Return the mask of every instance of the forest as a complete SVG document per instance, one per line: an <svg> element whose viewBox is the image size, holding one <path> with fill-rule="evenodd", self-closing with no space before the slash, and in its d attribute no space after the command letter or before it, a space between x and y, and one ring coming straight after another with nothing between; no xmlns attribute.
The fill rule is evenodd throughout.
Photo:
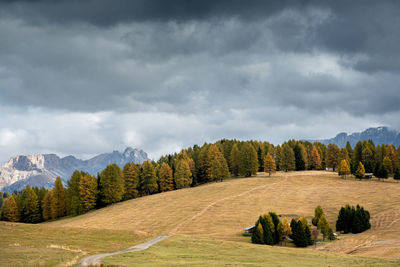
<svg viewBox="0 0 400 267"><path fill-rule="evenodd" d="M244 141L224 139L211 144L205 143L201 146L195 145L176 153L162 156L158 161L146 161L140 164L128 163L121 169L117 164L111 164L95 176L76 169L65 186L58 176L53 189L40 188L27 186L24 190L12 194L0 193L1 220L16 222L35 223L57 219L61 217L79 215L114 203L157 193L195 186L206 183L222 181L227 178L250 177L265 170L270 175L276 171L329 170L336 172L344 178L351 174L363 180L365 173L373 173L376 177L384 180L390 176L396 180L400 180L400 146L396 148L392 145L376 145L371 141L358 142L353 149L348 142L345 148L340 148L334 144L325 145L317 142L313 143L302 141L290 140L281 145L274 146L268 142L256 141Z"/></svg>

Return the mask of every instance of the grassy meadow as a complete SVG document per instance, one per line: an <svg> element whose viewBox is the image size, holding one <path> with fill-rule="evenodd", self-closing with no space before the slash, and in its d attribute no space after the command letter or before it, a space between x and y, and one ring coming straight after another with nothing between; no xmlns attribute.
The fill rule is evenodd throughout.
<svg viewBox="0 0 400 267"><path fill-rule="evenodd" d="M76 217L71 217L38 225L31 225L0 223L1 240L0 245L0 266L10 266L6 261L12 259L14 267L28 262L32 265L72 265L85 255L101 252L111 252L134 245L158 235L171 235L171 237L145 251L129 253L105 258L105 263L132 266L137 264L141 266L199 265L207 266L230 265L251 265L258 266L266 264L288 266L321 266L321 263L331 266L381 266L400 265L400 196L399 192L400 184L394 182L362 181L351 179L343 180L334 173L322 171L306 171L300 172L278 173L270 177L260 172L257 177L233 179L221 182L148 196L119 203ZM321 205L330 224L334 228L339 209L347 203L353 205L360 204L371 212L371 229L360 234L341 235L340 240L325 243L307 249L263 246L250 244L250 238L241 235L244 227L254 224L260 214L270 211L289 217L296 216L304 216L310 220L317 205Z"/></svg>
<svg viewBox="0 0 400 267"><path fill-rule="evenodd" d="M104 261L105 265L142 266L399 266L399 261L384 259L352 256L341 254L322 252L317 252L310 249L274 247L256 245L247 243L209 239L201 236L187 235L181 235L167 239L143 252L130 253L107 257Z"/></svg>

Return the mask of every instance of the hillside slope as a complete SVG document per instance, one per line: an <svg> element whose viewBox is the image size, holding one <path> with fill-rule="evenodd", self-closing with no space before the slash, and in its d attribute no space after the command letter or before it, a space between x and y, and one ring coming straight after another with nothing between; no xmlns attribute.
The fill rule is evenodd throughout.
<svg viewBox="0 0 400 267"><path fill-rule="evenodd" d="M169 234L201 235L208 238L228 241L249 242L249 239L241 236L242 229L253 224L260 214L271 211L288 216L306 216L309 220L313 216L314 208L318 205L322 206L332 227L334 226L340 207L348 203L353 205L360 204L370 211L372 216L372 229L357 235L343 235L340 240L318 247L319 250L339 252L359 255L385 257L400 259L400 224L396 223L400 220L400 205L399 184L386 182L343 180L332 172L310 172L278 173L274 178L269 178L261 174L254 178L232 179L222 183L216 183L144 197L116 204L100 210L93 211L84 215L47 223L49 225L67 227L80 227L94 229L118 229L129 230L141 235L147 235L151 236Z"/></svg>

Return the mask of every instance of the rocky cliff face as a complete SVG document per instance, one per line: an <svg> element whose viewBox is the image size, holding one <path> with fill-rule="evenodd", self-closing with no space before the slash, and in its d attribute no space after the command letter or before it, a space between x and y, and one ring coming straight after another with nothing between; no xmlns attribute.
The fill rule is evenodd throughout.
<svg viewBox="0 0 400 267"><path fill-rule="evenodd" d="M26 185L52 187L55 179L59 175L65 184L70 177L74 170L81 170L95 175L103 169L109 164L114 163L122 167L128 162L140 163L148 159L147 153L141 150L128 147L123 152L115 151L111 153L107 153L96 156L88 160L81 160L71 156L61 158L54 154L47 154L31 155L25 156L21 155L11 158L9 162L0 167L0 190L10 192L22 190Z"/></svg>
<svg viewBox="0 0 400 267"><path fill-rule="evenodd" d="M387 127L379 127L375 128L370 128L362 132L354 133L349 135L346 133L339 133L336 137L329 139L319 140L315 140L325 144L334 143L340 147L344 147L348 141L353 148L358 141L368 140L372 140L375 145L382 144L392 144L396 147L400 145L400 132L390 129Z"/></svg>

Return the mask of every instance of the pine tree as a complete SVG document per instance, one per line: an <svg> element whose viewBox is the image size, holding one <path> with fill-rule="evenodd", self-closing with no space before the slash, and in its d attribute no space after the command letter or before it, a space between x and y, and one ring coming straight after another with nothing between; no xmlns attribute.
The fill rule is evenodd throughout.
<svg viewBox="0 0 400 267"><path fill-rule="evenodd" d="M124 186L125 188L122 170L120 169L118 165L114 164L110 164L99 174L99 195L100 201L102 205L106 205L121 201L124 194Z"/></svg>
<svg viewBox="0 0 400 267"><path fill-rule="evenodd" d="M123 169L124 185L124 194L123 199L128 200L128 199L132 199L138 197L139 193L138 189L139 187L139 181L140 171L136 164L132 162L127 162L129 163L126 163Z"/></svg>
<svg viewBox="0 0 400 267"><path fill-rule="evenodd" d="M19 222L21 217L17 202L15 194L12 194L11 196L5 199L3 204L2 211L2 217L6 220L12 222Z"/></svg>
<svg viewBox="0 0 400 267"><path fill-rule="evenodd" d="M157 192L158 190L157 178L153 164L149 161L144 161L141 168L140 179L140 190L142 195L149 195Z"/></svg>
<svg viewBox="0 0 400 267"><path fill-rule="evenodd" d="M275 148L275 154L274 159L275 157L275 162L277 170L282 170L281 165L282 153L282 149L280 145L277 145Z"/></svg>
<svg viewBox="0 0 400 267"><path fill-rule="evenodd" d="M256 222L255 227L253 231L251 237L252 243L259 244L263 244L263 229L261 224L260 219Z"/></svg>
<svg viewBox="0 0 400 267"><path fill-rule="evenodd" d="M214 181L223 181L223 179L228 177L230 176L227 164L224 158L222 157L218 158L216 158L212 161L211 170L211 180Z"/></svg>
<svg viewBox="0 0 400 267"><path fill-rule="evenodd" d="M54 188L52 193L51 206L51 216L53 219L65 216L66 214L66 193L61 181L60 177L57 177L56 179Z"/></svg>
<svg viewBox="0 0 400 267"><path fill-rule="evenodd" d="M275 228L271 217L268 215L264 215L261 222L263 229L263 240L264 244L268 245L272 245L275 244L274 236L275 234L274 228Z"/></svg>
<svg viewBox="0 0 400 267"><path fill-rule="evenodd" d="M51 208L52 192L54 190L49 190L45 195L42 201L42 216L44 221L46 221L52 218Z"/></svg>
<svg viewBox="0 0 400 267"><path fill-rule="evenodd" d="M328 238L328 232L330 228L329 224L324 214L322 214L318 222L318 229L320 230L323 235L323 241L327 236Z"/></svg>
<svg viewBox="0 0 400 267"><path fill-rule="evenodd" d="M392 167L393 169L392 162L389 157L385 156L387 157L384 157L383 162L382 164L384 168L385 168L388 173L388 174L392 173Z"/></svg>
<svg viewBox="0 0 400 267"><path fill-rule="evenodd" d="M339 147L335 144L330 143L328 146L327 151L327 155L326 164L328 168L332 168L334 172L338 166L339 162L339 155L340 151Z"/></svg>
<svg viewBox="0 0 400 267"><path fill-rule="evenodd" d="M243 143L240 149L240 155L239 174L242 176L249 177L253 175L256 175L258 168L258 164L257 153L253 146L250 143L247 142Z"/></svg>
<svg viewBox="0 0 400 267"><path fill-rule="evenodd" d="M237 177L239 175L240 157L240 152L238 148L237 144L234 144L231 151L230 156L230 166L232 175Z"/></svg>
<svg viewBox="0 0 400 267"><path fill-rule="evenodd" d="M341 177L345 179L346 179L346 176L350 174L350 168L348 163L347 160L342 160L339 167L339 175L343 176Z"/></svg>
<svg viewBox="0 0 400 267"><path fill-rule="evenodd" d="M310 227L307 227L304 229L304 233L307 245L312 245L313 243L313 241L311 233Z"/></svg>
<svg viewBox="0 0 400 267"><path fill-rule="evenodd" d="M312 161L312 169L319 170L321 169L321 159L320 155L316 146L314 145L312 152L312 157L311 155Z"/></svg>
<svg viewBox="0 0 400 267"><path fill-rule="evenodd" d="M322 208L319 204L315 209L314 213L314 217L312 219L312 224L315 226L317 226L320 218L324 213Z"/></svg>
<svg viewBox="0 0 400 267"><path fill-rule="evenodd" d="M175 173L174 178L176 189L182 189L180 188L190 187L191 183L192 183L191 174L190 168L186 160L180 160L177 165L177 167Z"/></svg>
<svg viewBox="0 0 400 267"><path fill-rule="evenodd" d="M71 177L68 182L68 186L66 191L67 207L67 214L72 215L77 215L82 213L82 206L79 193L79 183L82 176L81 172L77 170L75 170L71 176Z"/></svg>
<svg viewBox="0 0 400 267"><path fill-rule="evenodd" d="M172 170L168 164L166 163L162 163L159 173L159 188L161 192L170 191L174 189L173 178Z"/></svg>
<svg viewBox="0 0 400 267"><path fill-rule="evenodd" d="M28 185L23 191L24 198L23 199L23 207L22 209L23 221L27 223L36 223L40 222L41 217L40 215L38 198L36 194L32 188Z"/></svg>
<svg viewBox="0 0 400 267"><path fill-rule="evenodd" d="M282 223L283 222L279 222L277 226L276 232L278 237L277 242L281 245L283 240L285 239L286 235L285 229Z"/></svg>
<svg viewBox="0 0 400 267"><path fill-rule="evenodd" d="M268 153L266 157L265 156L264 165L264 171L269 174L270 177L271 175L271 173L275 173L276 172L276 168L274 160L272 156Z"/></svg>
<svg viewBox="0 0 400 267"><path fill-rule="evenodd" d="M90 210L95 208L96 204L97 196L98 193L97 188L97 182L96 178L91 175L87 174L80 179L79 190L81 202L83 207L83 211L86 212Z"/></svg>
<svg viewBox="0 0 400 267"><path fill-rule="evenodd" d="M281 170L286 171L291 171L295 170L295 158L293 150L289 144L285 144L282 146L281 155L281 159L280 166Z"/></svg>
<svg viewBox="0 0 400 267"><path fill-rule="evenodd" d="M295 167L296 171L305 170L308 164L307 163L307 153L305 148L298 140L295 145L293 149L295 158Z"/></svg>
<svg viewBox="0 0 400 267"><path fill-rule="evenodd" d="M298 247L307 247L308 244L307 239L306 233L305 233L302 222L299 220L296 224L296 222L293 224L292 231L293 232L292 237L293 240L295 245Z"/></svg>
<svg viewBox="0 0 400 267"><path fill-rule="evenodd" d="M358 167L355 173L355 176L360 179L364 178L365 176L365 170L364 165L360 162L359 161Z"/></svg>

